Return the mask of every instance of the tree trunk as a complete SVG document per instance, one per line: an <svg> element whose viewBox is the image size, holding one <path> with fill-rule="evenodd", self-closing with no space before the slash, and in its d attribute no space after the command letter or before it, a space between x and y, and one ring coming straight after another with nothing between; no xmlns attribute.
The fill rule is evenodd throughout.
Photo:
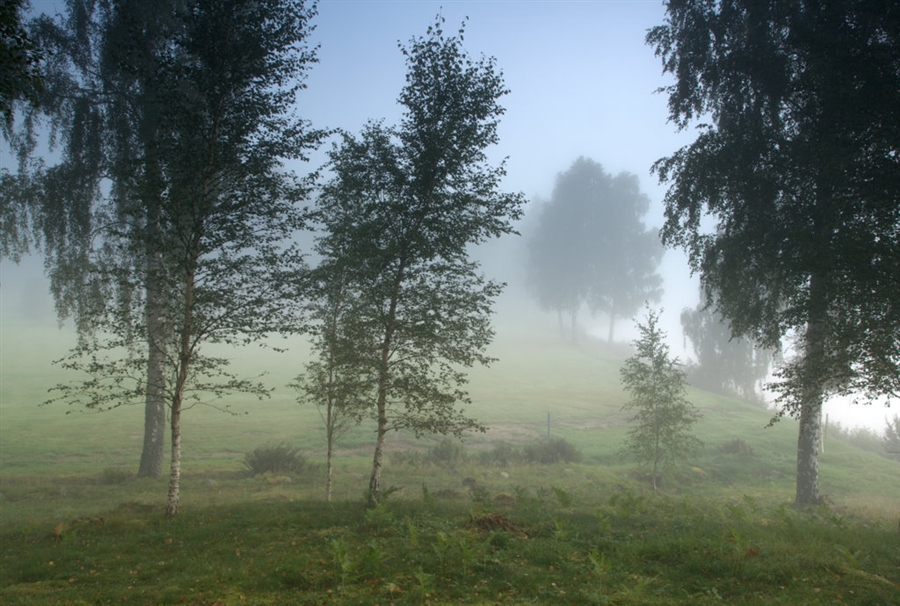
<svg viewBox="0 0 900 606"><path fill-rule="evenodd" d="M193 354L191 338L194 332L193 311L196 266L199 255L199 236L195 236L191 249L191 256L189 261L185 279L184 304L179 343L179 364L173 392L171 416L172 448L170 479L166 510L166 516L171 517L178 513L179 509L181 462L181 417L183 398Z"/></svg>
<svg viewBox="0 0 900 606"><path fill-rule="evenodd" d="M804 340L802 382L802 400L800 404L796 489L795 503L799 505L820 504L818 480L819 471L818 462L819 449L822 433L822 412L824 392L822 386L822 368L824 360L824 340L825 336L823 323L824 309L823 280L821 274L815 273L810 277L810 310Z"/></svg>
<svg viewBox="0 0 900 606"><path fill-rule="evenodd" d="M818 452L821 434L821 419L822 407L821 396L817 399L811 399L803 403L800 414L797 462L796 496L795 500L796 504L801 505L819 504L820 500L818 480Z"/></svg>
<svg viewBox="0 0 900 606"><path fill-rule="evenodd" d="M384 445L387 432L387 418L386 411L388 380L388 365L390 354L393 321L390 321L382 347L378 386L377 405L377 428L376 443L373 458L373 464L367 497L367 507L374 508L379 503L381 496L381 476L383 467ZM396 309L396 299L391 306L391 314L392 320Z"/></svg>
<svg viewBox="0 0 900 606"><path fill-rule="evenodd" d="M573 343L577 342L577 309L571 309L571 338Z"/></svg>
<svg viewBox="0 0 900 606"><path fill-rule="evenodd" d="M164 442L166 422L165 369L166 347L166 338L162 315L161 293L151 277L147 290L147 309L146 316L148 336L148 353L143 446L138 473L138 477L155 478L161 476L164 456Z"/></svg>
<svg viewBox="0 0 900 606"><path fill-rule="evenodd" d="M159 209L162 202L160 192L162 188L159 164L154 161L148 163L147 174L150 188L155 194L147 197L144 251L147 275L145 287L145 315L148 353L143 446L137 477L161 477L164 455L164 445L166 426L166 378L165 367L168 341L164 323L165 303L161 286L163 269L162 257L159 251ZM153 140L154 135L146 133L142 136L145 141ZM142 125L145 129L150 127L150 123Z"/></svg>
<svg viewBox="0 0 900 606"><path fill-rule="evenodd" d="M367 507L372 508L378 505L381 497L381 478L383 466L383 458L385 438L387 431L387 421L379 405L379 413L376 443L373 459L373 465L367 497Z"/></svg>
<svg viewBox="0 0 900 606"><path fill-rule="evenodd" d="M333 465L332 460L332 445L329 439L327 450L326 463L326 502L331 502L332 498Z"/></svg>
<svg viewBox="0 0 900 606"><path fill-rule="evenodd" d="M164 456L164 440L166 425L166 416L165 395L162 389L158 391L150 387L153 377L162 375L161 361L154 361L151 353L151 360L148 360L148 383L145 404L143 447L137 476L144 478L156 478L161 476Z"/></svg>
<svg viewBox="0 0 900 606"><path fill-rule="evenodd" d="M608 339L608 343L613 343L614 334L615 320L616 318L614 313L610 310L609 316Z"/></svg>
<svg viewBox="0 0 900 606"><path fill-rule="evenodd" d="M393 288L380 355L377 400L377 432L372 471L367 498L367 507L374 508L381 499L381 477L383 465L384 447L385 438L388 430L388 421L386 412L388 391L390 357L393 343L392 337L395 326L401 289L405 275L406 260L401 258L394 281Z"/></svg>
<svg viewBox="0 0 900 606"><path fill-rule="evenodd" d="M332 494L333 466L332 460L333 458L333 445L335 433L334 405L330 395L327 402L326 421L326 439L327 443L326 450L326 502L331 502Z"/></svg>
<svg viewBox="0 0 900 606"><path fill-rule="evenodd" d="M179 510L181 463L181 404L180 395L173 399L171 418L171 462L169 483L165 513L167 517L175 516Z"/></svg>

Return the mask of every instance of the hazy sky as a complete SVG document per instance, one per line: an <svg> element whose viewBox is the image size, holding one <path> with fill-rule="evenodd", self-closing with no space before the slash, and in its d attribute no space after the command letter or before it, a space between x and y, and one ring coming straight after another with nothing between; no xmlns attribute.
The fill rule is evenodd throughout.
<svg viewBox="0 0 900 606"><path fill-rule="evenodd" d="M446 18L445 32L455 32L468 16L464 46L471 55L494 56L511 92L501 101L507 110L500 127L500 144L489 153L493 160L508 158L506 188L524 192L528 198L549 197L556 174L567 169L580 154L600 162L608 172L635 172L652 202L648 225L661 226L664 189L649 172L652 163L688 142L694 133L678 133L667 121L666 96L654 91L668 82L663 76L660 61L643 41L648 29L663 22L664 10L661 0L579 1L480 0L476 1L321 0L313 40L319 46L319 62L311 71L297 111L318 127L342 128L357 133L368 119L385 119L389 125L398 122L401 110L395 102L405 81L405 61L397 46L423 34L439 12ZM24 270L4 262L0 268L0 346L8 353L11 324L22 322L21 311L32 320L53 321L52 306L34 263ZM664 322L674 348L682 344L678 316L682 308L696 304L697 282L690 278L682 253L669 251L662 266L666 292ZM845 424L864 417L871 426L883 427L884 409L834 411ZM63 5L59 0L32 0L33 10L51 12ZM313 156L313 165L324 163L324 152ZM618 335L628 335L625 325L616 330Z"/></svg>

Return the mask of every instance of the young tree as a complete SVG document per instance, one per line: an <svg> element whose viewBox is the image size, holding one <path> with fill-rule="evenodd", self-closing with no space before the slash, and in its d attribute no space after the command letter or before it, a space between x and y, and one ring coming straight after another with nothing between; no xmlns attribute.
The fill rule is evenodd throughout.
<svg viewBox="0 0 900 606"><path fill-rule="evenodd" d="M700 412L685 398L685 375L676 356L671 358L665 339L666 335L658 326L658 313L648 309L646 323L637 325L641 336L633 342L636 350L635 354L626 360L620 372L623 385L633 399L623 406L623 410L634 412L627 420L635 425L629 430L624 449L642 465L649 467L653 489L658 490L662 469L695 453L703 444L690 433L692 427L701 417Z"/></svg>
<svg viewBox="0 0 900 606"><path fill-rule="evenodd" d="M454 433L479 426L456 405L468 403L465 368L492 361L484 352L494 335L490 325L491 304L502 286L484 278L467 255L469 246L513 231L511 221L520 216L523 196L498 191L505 167L488 165L484 149L496 143L498 118L504 112L498 101L507 91L492 59L471 60L462 49L462 28L457 36L446 36L440 16L424 36L400 47L407 61L407 82L398 99L405 111L399 128L370 122L358 137L347 134L331 153L332 178L321 191L317 212L325 231L316 244L324 264L342 267L352 307L341 324L349 370L358 373L355 383L367 385L365 397L377 427L369 494L370 506L380 500L385 438L389 430L410 429L418 436L427 433Z"/></svg>
<svg viewBox="0 0 900 606"><path fill-rule="evenodd" d="M900 271L900 127L900 7L894 3L863 0L830 0L816 3L684 0L667 4L666 23L651 30L646 38L676 82L668 88L670 119L680 130L701 122L696 140L654 166L662 181L672 183L666 197L665 243L686 248L693 270L699 272L707 292L717 293L716 309L730 321L735 336L748 336L768 348L777 348L785 336L796 335L796 356L781 369L777 383L783 412L799 417L796 503L819 503L818 458L823 400L833 394L864 392L872 399L900 392L900 310L896 304Z"/></svg>
<svg viewBox="0 0 900 606"><path fill-rule="evenodd" d="M316 406L325 425L326 439L326 501L331 502L333 479L333 456L336 440L351 427L361 421L367 410L366 392L372 378L356 365L363 360L354 359L352 342L344 331L354 310L345 272L339 263L332 266L323 263L309 274L307 315L311 322L307 329L311 336L311 345L315 357L306 364L303 373L299 374L291 385L299 391L298 401Z"/></svg>
<svg viewBox="0 0 900 606"><path fill-rule="evenodd" d="M576 313L585 302L593 313L602 312L609 317L608 341L613 341L616 319L634 313L644 301L660 299L662 278L656 273L663 252L656 231L645 229L642 218L649 209L649 199L640 192L636 176L626 173L611 177L597 162L581 157L566 172L558 174L551 202L542 210L537 228L529 241L528 273L530 285L542 308L570 313L574 338Z"/></svg>
<svg viewBox="0 0 900 606"><path fill-rule="evenodd" d="M218 397L235 390L263 396L269 392L259 381L238 378L227 370L228 359L203 355L201 347L212 344L245 345L287 328L293 315L295 256L284 242L303 226L304 214L298 205L308 188L281 168L283 158L300 158L321 136L293 114L294 104L313 54L305 44L313 11L294 1L197 0L173 3L154 21L134 3L104 4L91 25L99 30L94 39L110 43L103 48L99 85L111 100L97 128L108 133L113 146L135 141L136 155L115 150L113 166L127 169L113 180L108 198L95 191L92 203L99 203L99 246L87 248L85 270L90 284L112 293L111 303L90 307L81 299L79 312L84 320L78 345L63 364L87 372L89 379L60 387L64 398L101 409L135 401L152 385L150 357L157 352L161 371L154 387L164 393L170 416L172 458L166 514L173 515L179 510L182 412L205 393ZM129 93L121 103L117 96L123 90Z"/></svg>

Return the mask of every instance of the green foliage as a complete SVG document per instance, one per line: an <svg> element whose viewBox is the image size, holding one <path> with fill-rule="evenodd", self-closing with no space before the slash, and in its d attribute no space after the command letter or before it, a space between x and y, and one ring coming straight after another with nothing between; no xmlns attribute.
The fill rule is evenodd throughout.
<svg viewBox="0 0 900 606"><path fill-rule="evenodd" d="M24 24L24 17L27 0L6 0L0 7L0 112L7 128L12 125L14 103L23 99L36 105L44 84L37 65L43 58L43 54Z"/></svg>
<svg viewBox="0 0 900 606"><path fill-rule="evenodd" d="M288 444L278 444L280 445L258 447L244 456L243 464L250 474L254 476L267 473L284 474L300 474L305 470L307 463L305 456L296 448Z"/></svg>
<svg viewBox="0 0 900 606"><path fill-rule="evenodd" d="M549 465L561 462L578 462L582 460L582 453L571 443L564 438L558 437L556 438L544 439L524 445L522 449L524 460L530 463Z"/></svg>
<svg viewBox="0 0 900 606"><path fill-rule="evenodd" d="M115 485L122 484L134 478L135 476L133 472L117 467L106 467L101 472L99 479L100 484L107 485Z"/></svg>
<svg viewBox="0 0 900 606"><path fill-rule="evenodd" d="M658 314L648 308L646 323L637 325L641 336L634 342L635 354L626 360L621 370L622 383L633 399L622 407L624 411L634 411L628 420L633 427L629 430L623 452L650 470L653 489L658 488L661 470L698 452L702 444L691 432L692 427L701 417L701 413L685 398L684 373L677 359L670 356L664 333L658 326Z"/></svg>
<svg viewBox="0 0 900 606"><path fill-rule="evenodd" d="M429 460L435 463L443 465L456 466L465 462L467 458L466 450L463 444L458 440L453 439L449 437L446 437L429 449L427 456Z"/></svg>
<svg viewBox="0 0 900 606"><path fill-rule="evenodd" d="M853 445L857 448L882 455L887 457L885 437L875 431L865 427L852 427L854 428L843 427L839 422L829 422L824 431L826 435L824 440L836 439L844 441Z"/></svg>
<svg viewBox="0 0 900 606"><path fill-rule="evenodd" d="M299 203L308 194L308 185L282 167L286 160L302 159L324 136L295 114L296 99L315 54L307 40L315 10L293 0L234 1L88 2L72 0L55 23L44 18L40 29L52 57L46 94L52 132L63 142L59 163L49 168L31 158L37 121L26 118L15 144L36 191L25 228L40 234L59 314L74 315L80 340L60 364L80 378L56 387L61 401L100 410L135 403L147 405L147 432L160 447L168 404L173 443L168 515L178 512L181 418L184 409L237 391L264 399L271 389L256 377L244 379L231 371L227 357L208 354L210 344L222 346L221 352L252 343L264 344L269 333L285 333L294 327L297 293L292 281L303 261L289 241L306 222Z"/></svg>
<svg viewBox="0 0 900 606"><path fill-rule="evenodd" d="M520 463L523 459L523 454L521 450L514 445L504 441L494 442L490 449L478 452L478 458L479 462L485 465L495 465L501 467L507 467L513 464Z"/></svg>
<svg viewBox="0 0 900 606"><path fill-rule="evenodd" d="M721 447L721 451L726 454L737 454L749 456L754 456L754 451L752 447L743 440L739 438L734 439L724 443Z"/></svg>

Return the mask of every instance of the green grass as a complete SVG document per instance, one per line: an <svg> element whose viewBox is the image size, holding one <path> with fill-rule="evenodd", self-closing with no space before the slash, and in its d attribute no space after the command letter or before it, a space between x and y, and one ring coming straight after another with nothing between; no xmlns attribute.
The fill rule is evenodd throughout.
<svg viewBox="0 0 900 606"><path fill-rule="evenodd" d="M506 332L493 349L500 362L471 374L472 411L489 429L464 441L468 458L445 466L399 452L425 452L440 441L392 433L384 484L402 488L375 512L362 508L373 439L371 426L359 426L342 440L336 462L334 504L322 502L324 434L316 410L297 406L286 385L300 363L265 352L241 362L249 374L268 369L277 394L269 401L229 400L237 416L197 406L184 416L183 512L170 521L162 517L167 479L141 480L132 477L140 452L142 412L137 406L98 414L68 411L64 405L36 406L46 398L46 388L64 377L32 356L20 358L3 349L0 394L0 604L320 604L324 603L395 604L490 603L602 604L829 603L880 604L900 603L900 539L897 528L899 465L834 438L821 457L821 486L828 505L804 511L792 507L797 423L786 420L767 430L770 413L753 405L690 389L689 398L705 413L696 433L707 446L693 462L665 476L662 494L652 494L630 464L616 456L626 431L618 375L623 350L592 343L573 345L555 339ZM520 448L545 436L549 411L552 436L565 438L584 454L581 463L500 467L477 456L502 441ZM273 476L250 477L243 468L244 455L257 447L284 443L299 447L312 465L289 482ZM741 439L754 452L726 453L723 445Z"/></svg>

